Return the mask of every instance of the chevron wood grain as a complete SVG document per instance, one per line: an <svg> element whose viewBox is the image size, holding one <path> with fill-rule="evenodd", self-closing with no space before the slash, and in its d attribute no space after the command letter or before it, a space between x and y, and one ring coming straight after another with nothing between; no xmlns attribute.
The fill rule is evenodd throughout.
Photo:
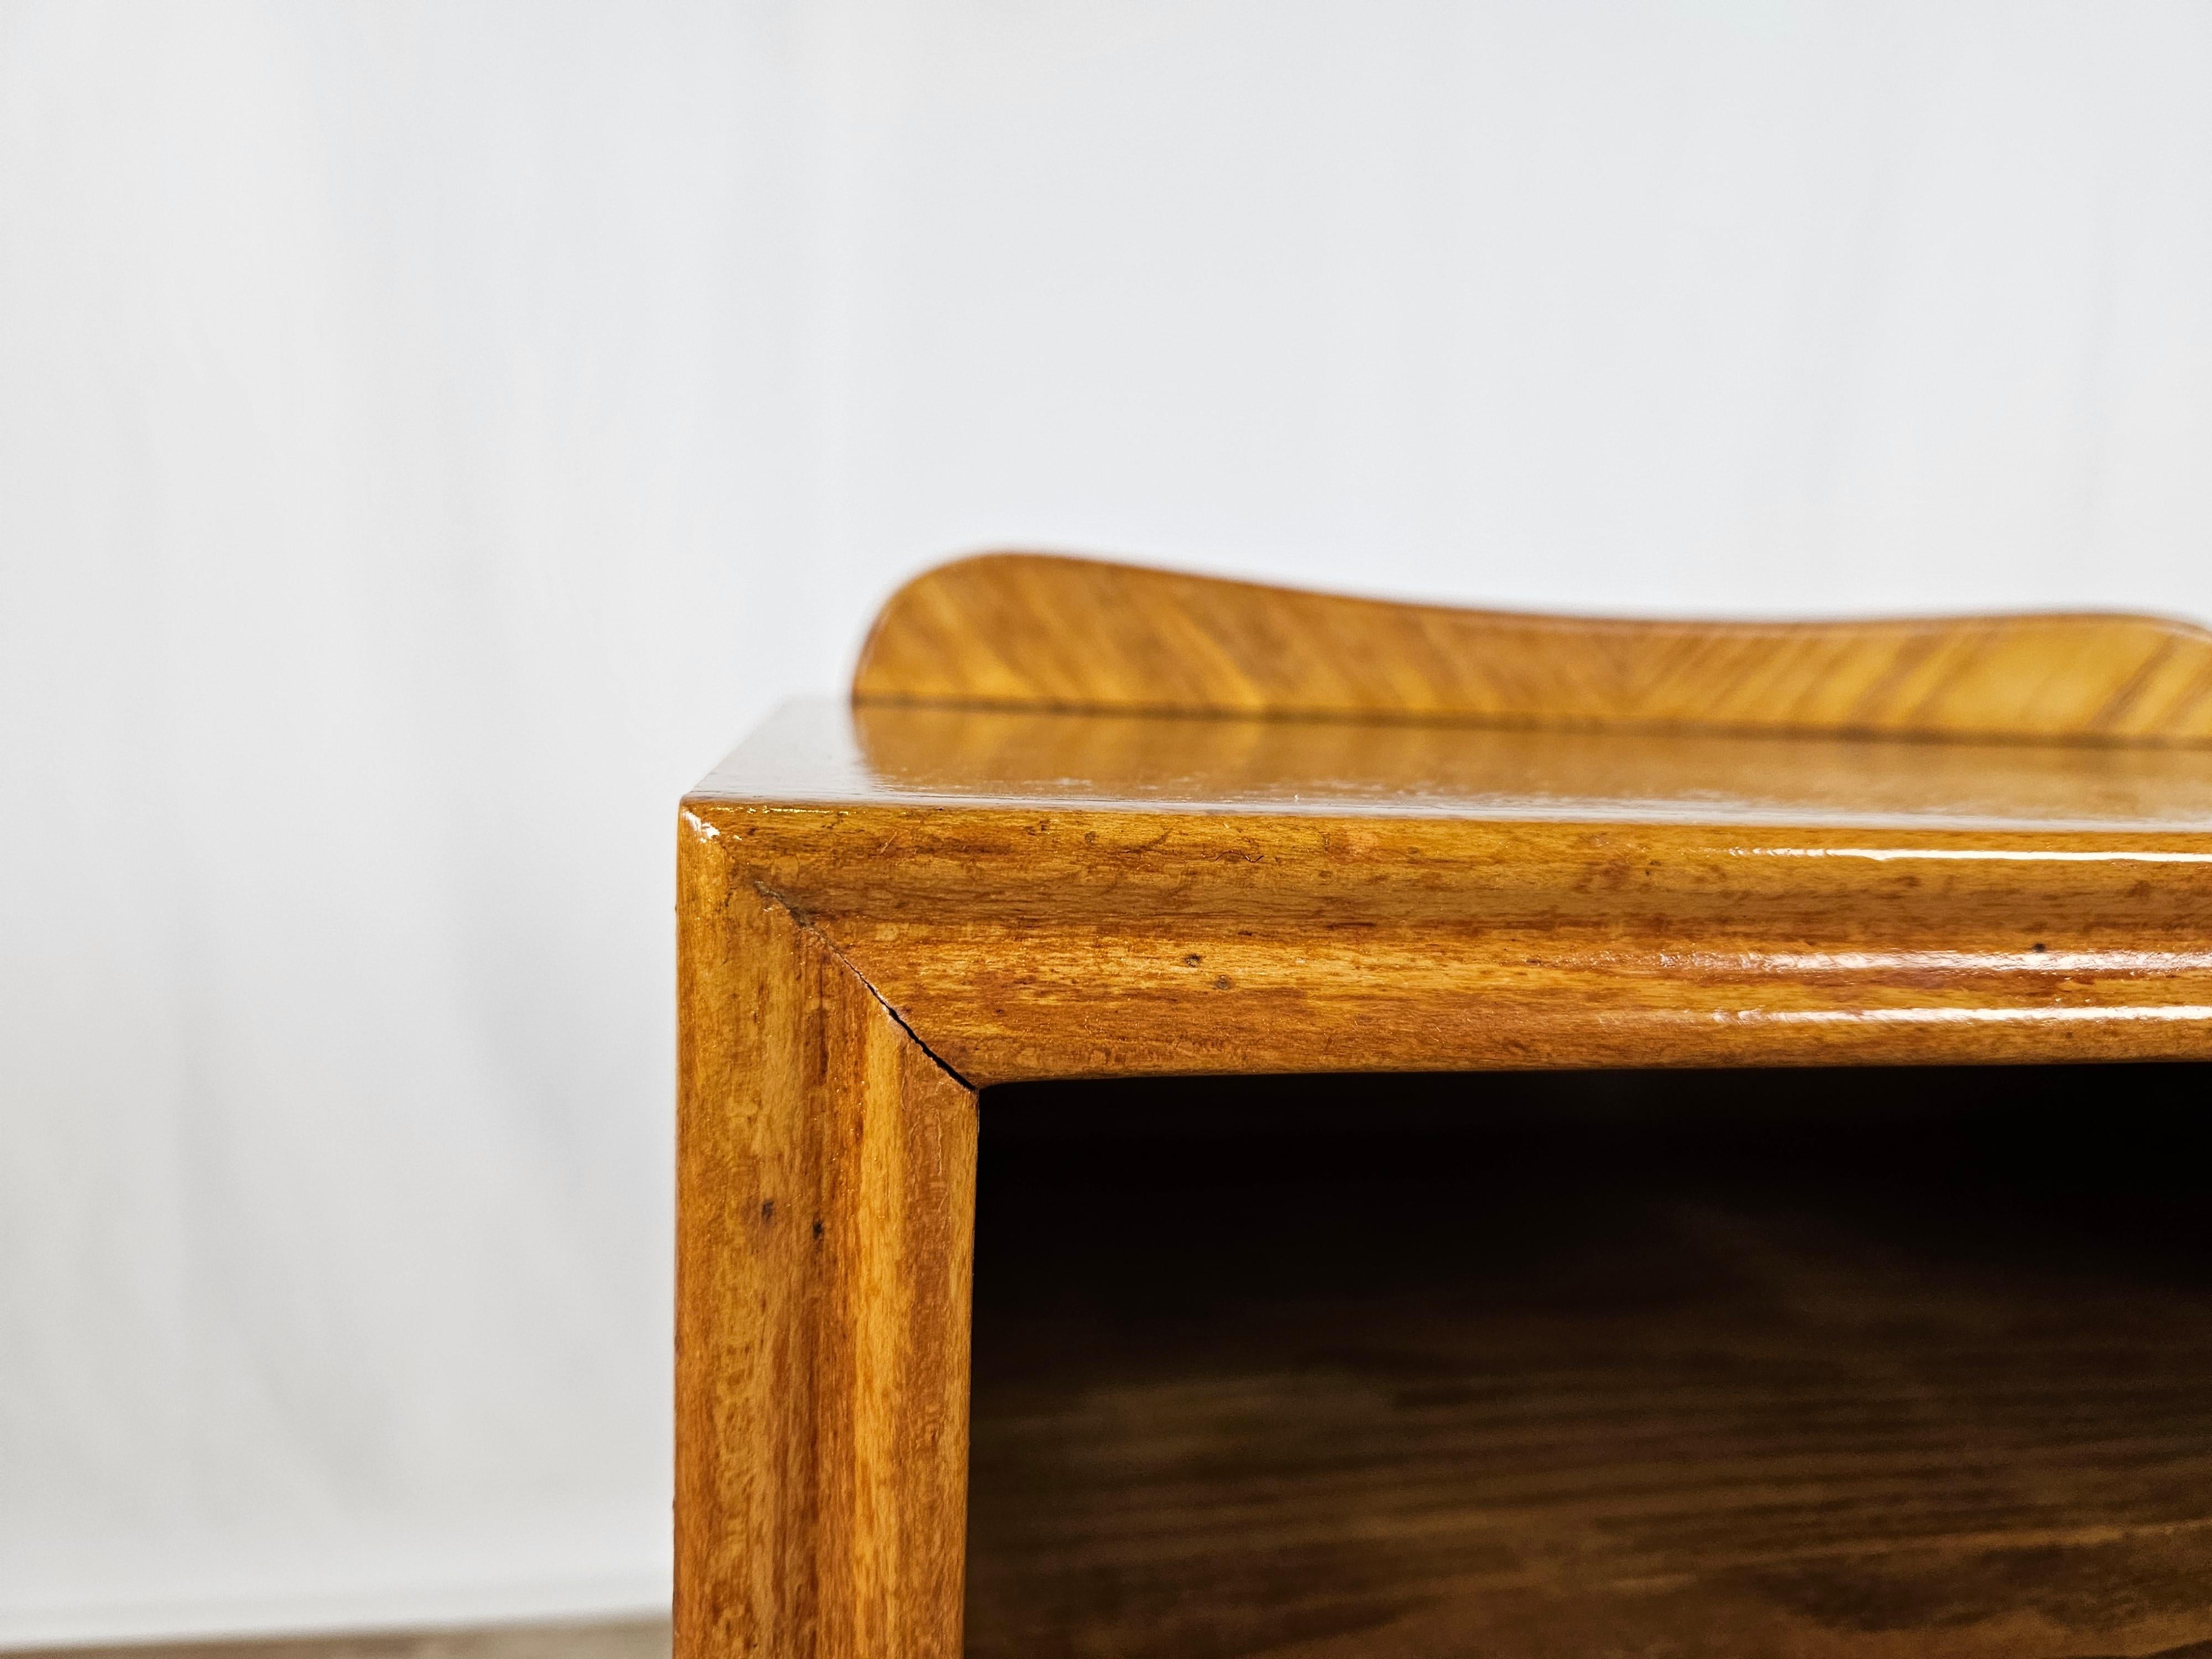
<svg viewBox="0 0 2212 1659"><path fill-rule="evenodd" d="M2059 614L1795 623L1637 621L1464 610L1304 592L1068 557L1007 552L960 560L916 576L886 603L863 650L854 684L856 700L1155 712L1381 716L1513 722L1704 726L1763 731L2099 741L2212 742L2212 632L2183 622L2128 615Z"/></svg>

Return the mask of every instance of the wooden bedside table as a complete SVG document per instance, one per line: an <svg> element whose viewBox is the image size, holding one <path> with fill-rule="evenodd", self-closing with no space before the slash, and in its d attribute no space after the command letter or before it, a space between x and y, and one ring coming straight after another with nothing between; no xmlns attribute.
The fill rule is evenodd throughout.
<svg viewBox="0 0 2212 1659"><path fill-rule="evenodd" d="M1390 605L1045 557L1000 556L943 567L890 600L862 655L853 705L789 706L684 799L680 817L680 1103L676 1634L681 1657L951 1656L961 1651L969 1424L969 1324L980 1089L1046 1079L2199 1060L2212 1055L2212 635L2177 623L2089 617L1780 626L1577 622ZM2170 1300L2157 1403L2130 1405L2110 1363L2067 1350L2090 1395L2026 1425L1997 1411L2026 1362L1997 1344L1943 1386L1976 1458L2037 1462L2039 1497L1899 1529L1954 1477L1865 1430L1887 1499L1832 1472L1808 1487L1780 1441L1729 1478L1767 1480L1772 1497L1662 1551L1603 1504L1440 1578L1376 1590L1376 1628L1254 1643L1219 1624L1204 1651L1319 1655L2195 1653L2212 1639L2212 1310ZM1949 1551L1951 1598L1909 1587L1834 1616L1750 1583L1746 1562L1883 1560L1904 1546ZM1443 1518L1508 1504L1484 1486L1504 1451L1450 1461L1485 1423L1480 1398L1444 1387L1457 1436L1424 1443ZM2089 1410L2148 1413L2163 1447L2051 1461ZM1223 1526L1255 1526L1253 1504L1298 1502L1289 1464L1274 1481L1247 1468ZM1898 1316L1861 1318L1850 1340L1917 1364L1908 1292ZM1769 1422L1790 1420L1787 1356L1738 1378ZM1121 1607L1118 1635L1060 1629L1060 1651L1124 1652L1144 1614ZM1853 1455L1850 1424L1815 1400L1803 1419L1826 1457ZM1595 1445L1602 1410L1586 1387L1548 1432ZM1849 1515L1812 1536L1786 1522L1849 1494ZM1668 1458L1633 1478L1663 1495Z"/></svg>

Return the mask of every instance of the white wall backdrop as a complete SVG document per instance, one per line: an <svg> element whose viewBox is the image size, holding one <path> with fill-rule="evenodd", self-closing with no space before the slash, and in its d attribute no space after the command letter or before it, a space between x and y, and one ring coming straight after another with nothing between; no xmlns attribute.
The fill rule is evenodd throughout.
<svg viewBox="0 0 2212 1659"><path fill-rule="evenodd" d="M988 544L1063 546L1392 592L1590 609L1746 614L2073 604L2212 611L2212 13L2201 4L1733 0L821 0L819 4L0 4L0 1639L643 1607L665 1593L672 800L779 695L836 688L875 600L931 557Z"/></svg>

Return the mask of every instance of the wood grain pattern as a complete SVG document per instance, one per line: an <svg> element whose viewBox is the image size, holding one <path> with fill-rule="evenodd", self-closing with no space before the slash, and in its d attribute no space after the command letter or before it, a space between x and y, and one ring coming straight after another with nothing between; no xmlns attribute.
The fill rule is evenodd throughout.
<svg viewBox="0 0 2212 1659"><path fill-rule="evenodd" d="M818 929L945 1063L977 1085L1030 1078L1340 1069L1351 1054L1370 1070L2197 1057L2212 1052L2212 830L2191 785L2168 775L2153 799L2127 790L2104 818L2086 781L2076 814L2049 823L2017 813L2001 828L1925 794L1911 811L1850 811L1852 791L1879 797L1868 753L1922 754L1912 744L1848 744L1857 778L1823 787L1814 744L1800 769L1821 810L1801 815L1696 796L1654 802L1638 776L1611 793L1601 771L1585 773L1571 810L1466 799L1367 809L1224 796L1211 809L1187 786L1171 803L1129 802L1071 788L1054 798L946 790L920 801L890 786L863 791L834 755L812 787L790 755L817 727L801 719L802 738L757 751L781 757L757 785L744 753L690 799L686 810L753 879ZM1327 723L1252 722L1326 743ZM1164 748L1199 723L1155 719ZM2098 768L2107 751L2067 750Z"/></svg>
<svg viewBox="0 0 2212 1659"><path fill-rule="evenodd" d="M675 1642L684 1659L855 1659L863 1655L954 1659L960 1644L975 1115L973 1093L926 1054L820 937L757 890L712 834L690 832L681 845L678 1264Z"/></svg>
<svg viewBox="0 0 2212 1659"><path fill-rule="evenodd" d="M1024 1079L1214 1073L2172 1059L2212 1056L2212 750L2082 744L2045 749L1834 739L1838 732L2178 740L2212 735L2205 636L2166 624L2071 617L1795 629L1579 623L1419 611L1045 561L999 559L939 571L892 602L866 652L851 711L789 710L685 799L681 817L678 1644L682 1659L944 1657L959 1647L974 1088ZM1824 729L1822 739L1477 732L1471 718ZM1679 1600L1662 1554L1591 1591L1644 1599L1655 1629L1690 1630L1724 1604ZM1604 1650L1596 1630L1542 1612L1568 1590L1533 1582L1485 1600L1483 1618L1528 1595L1524 1632L1584 1631L1527 1652ZM1747 1625L1736 1651L1874 1659L1898 1647L1820 1647L1792 1627ZM2135 1653L2164 1626L2125 1628Z"/></svg>
<svg viewBox="0 0 2212 1659"><path fill-rule="evenodd" d="M1718 726L1751 730L2180 742L2212 742L2212 633L2182 622L2121 615L2048 615L1784 623L1610 620L1461 610L1302 592L1086 560L1009 552L957 561L915 577L885 604L860 656L853 689L860 700L941 702L1106 710L1334 715Z"/></svg>
<svg viewBox="0 0 2212 1659"><path fill-rule="evenodd" d="M2064 1659L2212 1650L2212 1270L2185 1167L2201 1152L2202 1073L2136 1075L2100 1115L2112 1149L2084 1148L2076 1129L2094 1076L1971 1071L1885 1076L1875 1097L1852 1075L1643 1078L1576 1094L1582 1079L1337 1078L1302 1091L1274 1079L1224 1085L1243 1119L1183 1135L1133 1089L1075 1097L1042 1085L986 1095L977 1272L970 1659ZM1386 1129L1409 1091L1429 1096L1425 1129ZM1080 1126L1039 1140L1000 1140L1043 1119ZM1205 1115L1204 1090L1176 1085L1173 1103ZM1116 1127L1133 1104L1157 1127L1146 1136Z"/></svg>

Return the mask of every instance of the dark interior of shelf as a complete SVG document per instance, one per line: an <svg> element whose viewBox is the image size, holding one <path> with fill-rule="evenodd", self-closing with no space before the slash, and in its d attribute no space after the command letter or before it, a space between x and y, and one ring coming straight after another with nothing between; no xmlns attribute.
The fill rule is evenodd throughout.
<svg viewBox="0 0 2212 1659"><path fill-rule="evenodd" d="M1182 1080L1006 1086L984 1095L976 1276L968 1641L971 1659L1442 1659L1605 1658L2212 1656L2212 1220L2203 1128L2212 1066L2104 1066Z"/></svg>

